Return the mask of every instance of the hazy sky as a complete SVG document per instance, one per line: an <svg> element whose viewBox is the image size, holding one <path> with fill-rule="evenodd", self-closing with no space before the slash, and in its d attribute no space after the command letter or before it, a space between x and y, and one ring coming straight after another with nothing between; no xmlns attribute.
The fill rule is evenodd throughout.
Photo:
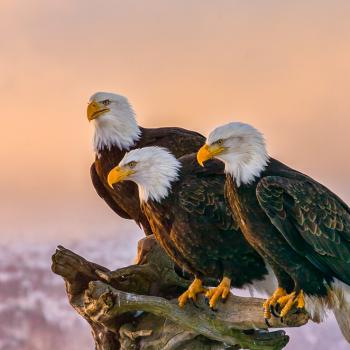
<svg viewBox="0 0 350 350"><path fill-rule="evenodd" d="M118 92L127 95L136 110L139 123L144 126L180 126L206 133L216 125L233 120L251 122L265 133L271 155L317 178L350 202L350 189L348 183L350 176L349 148L350 142L350 0L268 1L231 0L223 1L190 0L66 1L2 0L0 4L0 78L1 128L0 146L1 178L0 228L2 239L52 239L63 241L91 234L103 234L120 230L120 221L95 194L89 178L89 167L93 157L91 146L92 131L85 114L88 97L97 90Z"/></svg>

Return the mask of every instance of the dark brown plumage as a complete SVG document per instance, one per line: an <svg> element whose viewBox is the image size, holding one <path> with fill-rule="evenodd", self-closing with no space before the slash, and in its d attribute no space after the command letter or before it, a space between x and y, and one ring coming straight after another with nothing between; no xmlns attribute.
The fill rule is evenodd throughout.
<svg viewBox="0 0 350 350"><path fill-rule="evenodd" d="M188 155L179 159L181 163L181 169L179 175L179 180L173 183L170 194L159 203L152 200L142 203L142 209L149 221L153 232L162 246L176 263L200 279L207 277L221 280L224 276L230 278L232 287L240 288L266 278L268 273L264 261L247 242L240 231L238 223L232 217L224 195L224 188L225 178L223 166L218 161L213 161L205 168L199 167L195 155ZM274 288L270 280L266 284L271 283L268 289ZM215 305L216 299L211 303Z"/></svg>
<svg viewBox="0 0 350 350"><path fill-rule="evenodd" d="M333 276L345 282L350 283L350 270L339 273L344 268L344 264L350 264L349 243L349 226L343 224L344 215L350 217L341 203L335 203L335 195L312 179L271 158L268 165L254 183L237 187L231 175L227 175L227 196L234 214L243 219L246 223L242 229L246 237L251 244L273 267L279 280L279 285L289 291L302 289L307 294L322 296L327 296L326 286L322 281L330 281ZM337 223L343 228L344 232L336 230Z"/></svg>
<svg viewBox="0 0 350 350"><path fill-rule="evenodd" d="M245 237L273 268L279 283L279 287L291 294L277 298L272 297L267 302L273 304L277 301L282 307L282 315L289 311L289 307L285 302L296 302L298 307L306 305L307 309L316 320L322 319L327 307L333 310L344 337L350 342L350 294L350 208L337 196L325 187L309 177L288 167L277 160L270 159L268 166L253 183L237 187L231 175L227 174L226 191L233 213L246 223L240 227ZM308 298L304 304L304 294ZM344 282L342 286L338 281Z"/></svg>

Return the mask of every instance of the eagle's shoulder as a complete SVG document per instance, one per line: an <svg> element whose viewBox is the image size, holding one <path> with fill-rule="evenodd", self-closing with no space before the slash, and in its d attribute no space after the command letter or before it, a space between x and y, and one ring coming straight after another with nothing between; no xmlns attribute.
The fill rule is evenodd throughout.
<svg viewBox="0 0 350 350"><path fill-rule="evenodd" d="M184 129L175 127L165 127L161 128L141 128L141 137L137 145L137 148L141 148L151 146L157 146L166 148L177 157L177 158L189 153L196 152L205 141L204 136L194 131Z"/></svg>

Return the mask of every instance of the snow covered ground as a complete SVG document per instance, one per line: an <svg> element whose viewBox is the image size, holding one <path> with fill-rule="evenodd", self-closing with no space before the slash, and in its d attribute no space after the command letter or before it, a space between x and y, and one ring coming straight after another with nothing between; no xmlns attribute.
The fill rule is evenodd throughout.
<svg viewBox="0 0 350 350"><path fill-rule="evenodd" d="M65 349L70 350L93 349L93 344L88 325L68 304L65 294L62 279L50 271L51 256L55 249L55 244L32 244L14 243L0 246L1 251L0 260L0 350L52 350ZM136 250L136 243L139 236L131 233L101 239L92 239L87 242L76 243L66 246L90 260L112 268L116 268L132 263ZM287 330L292 338L286 350L303 349L313 350L334 349L341 350L349 349L348 345L343 339L332 316L331 316L328 321L321 325L311 324L301 328Z"/></svg>

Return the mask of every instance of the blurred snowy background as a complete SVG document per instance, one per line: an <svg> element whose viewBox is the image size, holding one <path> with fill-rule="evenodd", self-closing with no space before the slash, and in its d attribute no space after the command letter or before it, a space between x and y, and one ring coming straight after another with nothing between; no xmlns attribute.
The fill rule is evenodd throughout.
<svg viewBox="0 0 350 350"><path fill-rule="evenodd" d="M65 295L63 280L51 272L50 267L52 254L55 250L55 244L31 244L11 243L4 245L0 245L1 252L0 259L0 350L77 350L94 348L89 326L70 306ZM123 233L119 233L117 238L113 236L73 243L65 246L90 260L111 268L115 268L131 264L136 253L137 240L141 237L141 233L137 231L132 226L124 225ZM301 349L316 350L327 350L331 349L344 350L350 348L342 337L332 316L326 322L320 325L310 324L298 329L288 329L287 333L291 336L291 341L285 350L297 350ZM247 291L234 290L239 294L246 295Z"/></svg>

